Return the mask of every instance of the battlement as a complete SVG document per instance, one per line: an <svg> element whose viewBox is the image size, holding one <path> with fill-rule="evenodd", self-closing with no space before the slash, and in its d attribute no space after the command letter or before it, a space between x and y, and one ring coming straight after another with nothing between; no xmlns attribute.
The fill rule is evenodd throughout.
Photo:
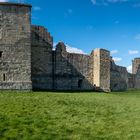
<svg viewBox="0 0 140 140"><path fill-rule="evenodd" d="M35 43L47 43L51 45L52 47L53 45L53 38L50 34L50 32L48 32L48 30L42 26L33 25L31 26L32 36L32 41L33 45Z"/></svg>

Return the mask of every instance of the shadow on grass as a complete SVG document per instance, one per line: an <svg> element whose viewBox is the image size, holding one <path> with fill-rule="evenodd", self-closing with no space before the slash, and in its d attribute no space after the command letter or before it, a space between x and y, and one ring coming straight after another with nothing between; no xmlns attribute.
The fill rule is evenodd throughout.
<svg viewBox="0 0 140 140"><path fill-rule="evenodd" d="M92 94L96 93L100 93L98 94L102 93L103 95L103 93L108 94L113 94L117 95L118 93L118 95L123 94L131 94L129 95L133 94L131 95L135 94L133 93L140 94L140 90L136 89L130 89L126 91L119 91L107 92L92 90L46 90L35 89L31 90L0 90L0 93L36 93L38 92L47 93L51 92L49 93L86 93L84 94L89 93L94 93Z"/></svg>
<svg viewBox="0 0 140 140"><path fill-rule="evenodd" d="M59 93L97 93L97 92L101 93L101 91L87 90L44 90L34 89L33 92L46 92ZM102 93L103 93L103 92L102 91Z"/></svg>

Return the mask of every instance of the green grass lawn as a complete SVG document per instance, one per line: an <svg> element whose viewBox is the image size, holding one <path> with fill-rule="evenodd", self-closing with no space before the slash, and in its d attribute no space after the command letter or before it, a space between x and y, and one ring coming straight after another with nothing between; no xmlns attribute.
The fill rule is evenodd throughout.
<svg viewBox="0 0 140 140"><path fill-rule="evenodd" d="M106 94L96 93L72 93L54 93L48 92L22 93L6 92L0 93L0 140L6 140L4 139L13 140L44 140L48 139L53 140L65 139L76 140L140 140L140 91L127 91L129 92L115 93Z"/></svg>

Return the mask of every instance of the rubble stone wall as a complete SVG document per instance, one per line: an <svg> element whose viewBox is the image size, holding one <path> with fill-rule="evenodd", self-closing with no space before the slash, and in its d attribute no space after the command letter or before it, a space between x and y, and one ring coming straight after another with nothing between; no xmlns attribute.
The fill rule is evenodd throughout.
<svg viewBox="0 0 140 140"><path fill-rule="evenodd" d="M106 91L110 91L110 52L106 50L102 49L95 49L94 52L94 83L98 88L99 86L101 90Z"/></svg>
<svg viewBox="0 0 140 140"><path fill-rule="evenodd" d="M61 90L90 90L94 88L93 85L93 78L92 80L93 74L93 61L89 55L79 54L69 53L66 51L66 47L63 43L59 43L56 47L56 51L54 51L54 89Z"/></svg>
<svg viewBox="0 0 140 140"><path fill-rule="evenodd" d="M31 75L31 32L30 28L31 22L30 18L31 16L31 7L30 5L26 5L7 3L0 3L0 89L23 89L32 90Z"/></svg>
<svg viewBox="0 0 140 140"><path fill-rule="evenodd" d="M126 68L116 65L110 56L110 52L104 49L96 49L92 51L90 55L82 54L71 53L67 52L65 44L61 42L57 44L56 49L57 50L53 50L53 38L50 34L47 29L41 26L31 25L31 5L23 4L10 3L6 2L1 2L0 5L0 89L10 89L29 90L33 89L50 90L91 90L114 91L126 90L130 88L140 89L140 58L135 58L132 62L133 74L127 72Z"/></svg>
<svg viewBox="0 0 140 140"><path fill-rule="evenodd" d="M53 63L52 56L52 50L53 38L51 37L49 32L45 28L38 26L32 26L31 34L32 33L31 37L32 41L31 46L31 54L32 62L31 60L32 68L32 79L33 89L39 89L43 90L48 89L53 89L53 85L52 64Z"/></svg>
<svg viewBox="0 0 140 140"><path fill-rule="evenodd" d="M125 67L123 67L116 65L112 60L111 63L111 71L110 75L111 73L110 85L111 91L123 91L127 89L128 87L128 79L129 81L128 77L128 73Z"/></svg>

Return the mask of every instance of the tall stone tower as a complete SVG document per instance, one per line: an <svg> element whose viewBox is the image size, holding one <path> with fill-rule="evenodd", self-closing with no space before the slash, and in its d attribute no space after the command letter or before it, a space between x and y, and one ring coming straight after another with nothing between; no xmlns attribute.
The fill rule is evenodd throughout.
<svg viewBox="0 0 140 140"><path fill-rule="evenodd" d="M101 90L108 92L110 91L110 52L106 50L102 49L95 49L94 52L94 81L93 79L95 86L96 84L96 86L101 88Z"/></svg>
<svg viewBox="0 0 140 140"><path fill-rule="evenodd" d="M136 74L138 70L140 67L140 58L135 58L132 62L132 73L135 74Z"/></svg>
<svg viewBox="0 0 140 140"><path fill-rule="evenodd" d="M31 28L31 5L29 5L13 3L0 2L0 89L19 89L28 90L32 89L31 76Z"/></svg>

